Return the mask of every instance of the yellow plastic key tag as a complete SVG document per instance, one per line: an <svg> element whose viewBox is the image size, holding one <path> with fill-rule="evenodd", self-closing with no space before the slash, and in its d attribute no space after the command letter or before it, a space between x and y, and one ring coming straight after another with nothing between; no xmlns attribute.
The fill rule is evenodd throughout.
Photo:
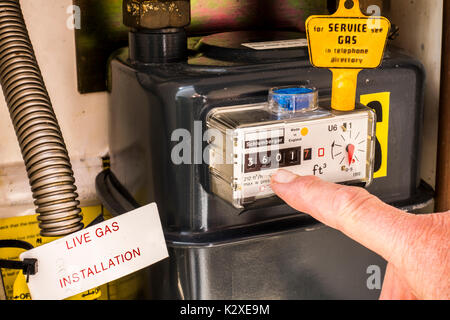
<svg viewBox="0 0 450 320"><path fill-rule="evenodd" d="M310 61L313 66L320 68L330 68L333 74L332 95L331 107L336 110L345 111L354 110L355 106L357 79L359 72L363 69L377 68L381 63L386 45L388 33L391 25L388 19L378 16L369 17L362 14L359 4L359 0L340 0L339 7L336 13L330 16L310 16L306 22L307 35L309 46Z"/></svg>

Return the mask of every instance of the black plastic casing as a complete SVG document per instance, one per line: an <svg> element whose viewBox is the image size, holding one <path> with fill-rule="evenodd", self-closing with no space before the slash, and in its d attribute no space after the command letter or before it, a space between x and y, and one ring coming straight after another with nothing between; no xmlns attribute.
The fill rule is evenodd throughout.
<svg viewBox="0 0 450 320"><path fill-rule="evenodd" d="M307 57L296 59L252 61L229 66L220 65L219 61L203 57L190 58L189 63L201 61L204 65L192 65L187 62L159 64L131 64L125 48L112 59L110 68L110 125L111 167L121 183L143 204L157 201L164 227L173 231L206 232L224 228L249 225L254 223L296 214L294 210L283 204L266 206L263 202L258 208L239 210L209 192L208 165L200 158L194 159L194 150L200 150L200 156L206 145L202 136L206 129L205 116L214 107L254 103L266 101L270 87L300 84L317 87L321 97L331 96L331 72L326 69L318 69L311 66ZM391 92L388 161L388 177L376 179L368 190L384 201L396 205L406 205L413 202L419 191L420 179L418 171L423 107L424 69L418 61L390 47L380 68L361 72L358 79L357 102L360 95L381 92ZM192 134L190 164L175 165L171 159L171 151L181 140L172 141L172 133L183 128Z"/></svg>
<svg viewBox="0 0 450 320"><path fill-rule="evenodd" d="M205 44L196 51L190 51L189 60L173 63L143 63L129 59L128 49L119 50L111 60L109 78L109 136L112 178L105 172L98 177L98 194L106 208L114 214L121 214L139 205L157 202L170 257L148 269L151 298L162 299L377 299L381 291L367 286L369 266L377 266L382 281L386 263L382 258L338 232L319 223L307 215L297 212L275 197L243 209L238 209L210 192L208 166L199 156L207 145L202 136L206 129L205 117L210 110L217 107L267 102L269 88L292 85L306 85L318 88L321 99L329 99L331 92L331 71L310 66L306 48L275 49L261 52L249 50L233 42L234 35L224 35L222 41L236 50ZM419 175L419 162L423 105L424 71L421 63L396 49L389 48L379 69L361 71L358 80L357 102L360 95L390 91L388 175L375 180L368 190L381 199L403 210L413 211L428 204L432 198L432 191L421 183ZM176 165L171 158L172 149L181 142L179 134L192 133L192 141L183 141L192 148L186 152L191 163ZM380 120L389 115L376 114ZM271 41L270 34L263 34Z"/></svg>
<svg viewBox="0 0 450 320"><path fill-rule="evenodd" d="M166 29L150 30L135 30L129 33L129 41L130 47L129 56L131 62L150 63L172 63L186 61L187 59L187 44L186 31L182 28L164 28Z"/></svg>

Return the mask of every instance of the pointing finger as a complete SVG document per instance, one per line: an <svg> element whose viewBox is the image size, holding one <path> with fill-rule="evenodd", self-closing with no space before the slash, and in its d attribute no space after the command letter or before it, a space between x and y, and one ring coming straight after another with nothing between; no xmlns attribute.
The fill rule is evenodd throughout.
<svg viewBox="0 0 450 320"><path fill-rule="evenodd" d="M286 170L279 170L272 178L272 188L276 194L291 206L299 211L307 213L330 227L340 230L349 237L382 256L388 261L401 263L402 251L408 236L408 227L410 215L386 204L362 188L344 186L326 182L316 177L300 177Z"/></svg>

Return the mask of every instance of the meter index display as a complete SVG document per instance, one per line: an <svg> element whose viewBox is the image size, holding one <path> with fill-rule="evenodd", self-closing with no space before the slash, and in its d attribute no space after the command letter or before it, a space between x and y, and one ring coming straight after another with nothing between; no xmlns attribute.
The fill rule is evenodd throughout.
<svg viewBox="0 0 450 320"><path fill-rule="evenodd" d="M262 197L273 195L270 185L270 178L280 167L301 175L314 175L331 182L347 182L366 179L368 158L371 150L367 148L370 143L368 113L356 115L346 115L339 117L304 122L300 121L291 124L283 125L283 129L274 130L285 132L285 136L274 139L263 137L272 135L274 131L268 127L265 133L261 127L259 133L262 137L256 147L249 149L244 148L249 142L246 138L249 134L242 133L244 149L238 145L233 152L242 162L235 166L236 192L243 201L252 201ZM273 143L263 143L271 140ZM244 133L249 129L243 129ZM274 140L280 143L274 144ZM244 154L243 158L239 154Z"/></svg>
<svg viewBox="0 0 450 320"><path fill-rule="evenodd" d="M329 182L342 183L360 183L369 184L372 179L374 134L374 113L370 109L362 107L352 112L343 113L330 111L314 117L307 113L289 119L271 120L269 112L266 120L252 123L243 122L232 116L247 114L246 121L257 109L264 110L268 106L263 104L259 106L236 106L234 112L228 107L216 110L209 121L211 129L215 127L215 119L222 124L227 122L233 124L234 128L229 128L226 139L231 142L211 148L210 161L212 185L217 187L217 193L222 196L225 190L230 193L228 197L235 207L241 207L261 199L275 196L270 187L271 177L278 169L282 168L303 176L317 176ZM225 155L230 152L231 163L223 163ZM226 144L233 147L230 151L225 149Z"/></svg>

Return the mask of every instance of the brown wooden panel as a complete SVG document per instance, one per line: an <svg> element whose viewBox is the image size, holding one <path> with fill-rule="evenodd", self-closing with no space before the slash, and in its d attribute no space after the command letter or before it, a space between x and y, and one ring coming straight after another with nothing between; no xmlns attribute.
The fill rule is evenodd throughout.
<svg viewBox="0 0 450 320"><path fill-rule="evenodd" d="M438 161L437 168L437 193L436 210L439 212L444 212L450 210L450 0L444 0L443 42L442 63L441 86L439 125Z"/></svg>

